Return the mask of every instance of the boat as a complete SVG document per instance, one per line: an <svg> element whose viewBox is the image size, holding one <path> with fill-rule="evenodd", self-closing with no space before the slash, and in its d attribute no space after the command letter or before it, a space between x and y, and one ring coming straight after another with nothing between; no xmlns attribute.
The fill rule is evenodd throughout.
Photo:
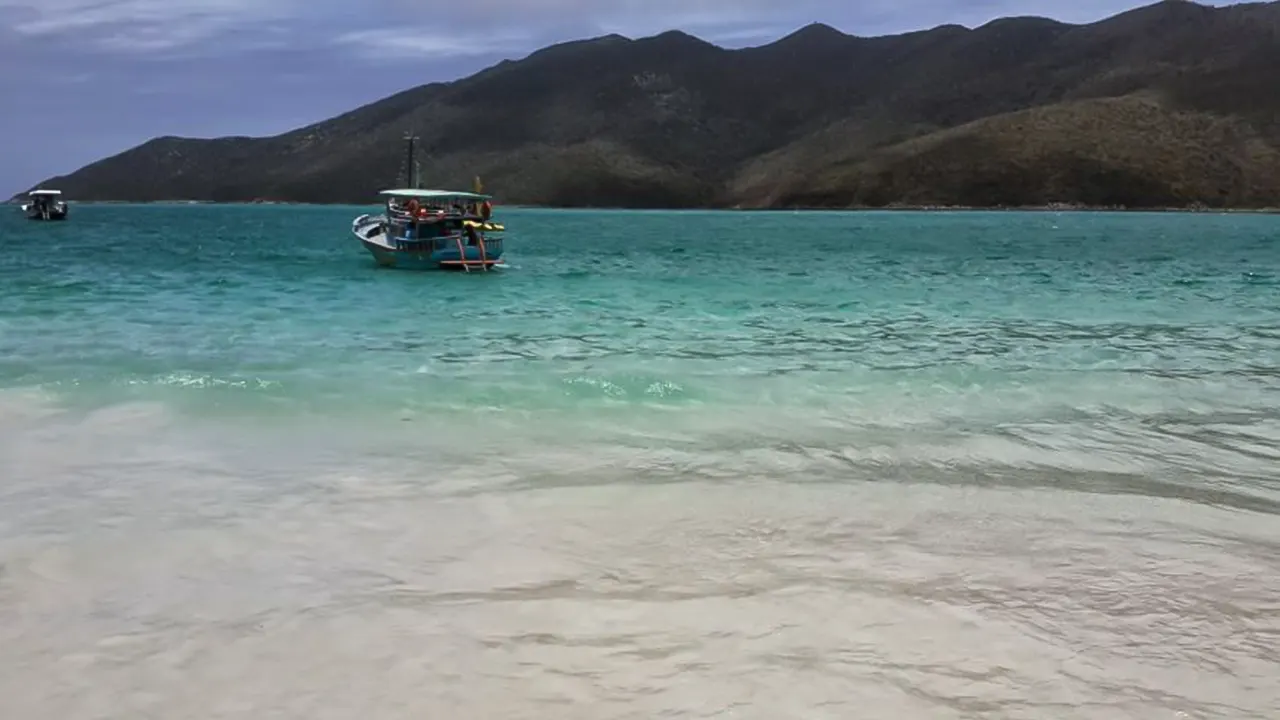
<svg viewBox="0 0 1280 720"><path fill-rule="evenodd" d="M31 191L28 195L28 201L20 206L28 219L33 220L54 221L67 219L68 211L66 202L61 199L62 191L51 189L38 189Z"/></svg>
<svg viewBox="0 0 1280 720"><path fill-rule="evenodd" d="M501 265L504 248L502 234L505 228L486 217L491 208L491 197L482 194L458 191L406 188L381 191L387 205L384 214L359 216L352 222L352 232L381 266L409 269L427 269L490 270Z"/></svg>
<svg viewBox="0 0 1280 720"><path fill-rule="evenodd" d="M417 181L414 138L409 136L407 174L412 180L408 187L380 191L385 204L383 213L361 215L352 221L352 232L380 266L404 269L435 270L488 271L502 266L504 226L492 221L492 197L484 193L478 177L472 192L420 188Z"/></svg>

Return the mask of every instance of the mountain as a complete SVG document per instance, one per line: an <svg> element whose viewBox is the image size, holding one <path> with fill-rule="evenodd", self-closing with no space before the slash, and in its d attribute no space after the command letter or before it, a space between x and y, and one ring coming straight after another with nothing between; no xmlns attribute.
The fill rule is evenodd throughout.
<svg viewBox="0 0 1280 720"><path fill-rule="evenodd" d="M46 182L82 199L243 201L261 197L304 202L370 202L398 173L406 130L420 135L426 185L466 188L477 173L501 202L558 206L683 207L834 207L906 205L1016 206L1055 203L1137 207L1280 207L1280 2L1216 7L1168 0L1083 26L1030 17L1005 18L974 29L952 26L894 36L863 38L814 24L765 46L730 51L677 31L635 40L616 36L556 45L457 81L420 86L328 120L273 137L201 139L163 137Z"/></svg>

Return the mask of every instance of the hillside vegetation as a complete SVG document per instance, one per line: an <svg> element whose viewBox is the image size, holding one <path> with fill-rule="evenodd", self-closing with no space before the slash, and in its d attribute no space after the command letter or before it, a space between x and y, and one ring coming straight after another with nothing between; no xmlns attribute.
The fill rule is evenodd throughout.
<svg viewBox="0 0 1280 720"><path fill-rule="evenodd" d="M477 173L502 202L562 206L673 207L850 207L908 205L1020 206L1056 203L1135 207L1260 207L1280 204L1280 3L1210 7L1170 0L1087 25L1070 25L1040 18L1005 18L976 29L951 26L891 37L860 38L815 24L766 46L729 51L677 31L637 40L613 36L554 46L454 82L425 85L275 138L158 139L47 182L80 199L245 201L260 198L306 202L369 202L397 176L406 130L420 135L425 158L424 181L431 186L466 187Z"/></svg>

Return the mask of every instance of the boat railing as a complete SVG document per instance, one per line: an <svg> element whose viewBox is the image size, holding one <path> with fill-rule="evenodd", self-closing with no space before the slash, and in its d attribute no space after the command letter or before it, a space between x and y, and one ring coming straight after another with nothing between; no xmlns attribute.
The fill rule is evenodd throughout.
<svg viewBox="0 0 1280 720"><path fill-rule="evenodd" d="M409 236L390 236L397 248L406 249L418 248L423 249L429 248L434 251L458 248L483 246L488 248L488 252L500 252L504 242L502 236L477 236L475 243L465 233L455 232L423 238L416 238Z"/></svg>

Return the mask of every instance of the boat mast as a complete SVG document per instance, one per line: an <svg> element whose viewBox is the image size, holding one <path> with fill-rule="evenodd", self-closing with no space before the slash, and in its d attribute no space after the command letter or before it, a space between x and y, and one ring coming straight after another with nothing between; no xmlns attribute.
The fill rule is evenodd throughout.
<svg viewBox="0 0 1280 720"><path fill-rule="evenodd" d="M405 139L407 143L405 167L406 186L412 189L419 189L421 184L420 171L415 152L417 137L410 133L406 133Z"/></svg>

